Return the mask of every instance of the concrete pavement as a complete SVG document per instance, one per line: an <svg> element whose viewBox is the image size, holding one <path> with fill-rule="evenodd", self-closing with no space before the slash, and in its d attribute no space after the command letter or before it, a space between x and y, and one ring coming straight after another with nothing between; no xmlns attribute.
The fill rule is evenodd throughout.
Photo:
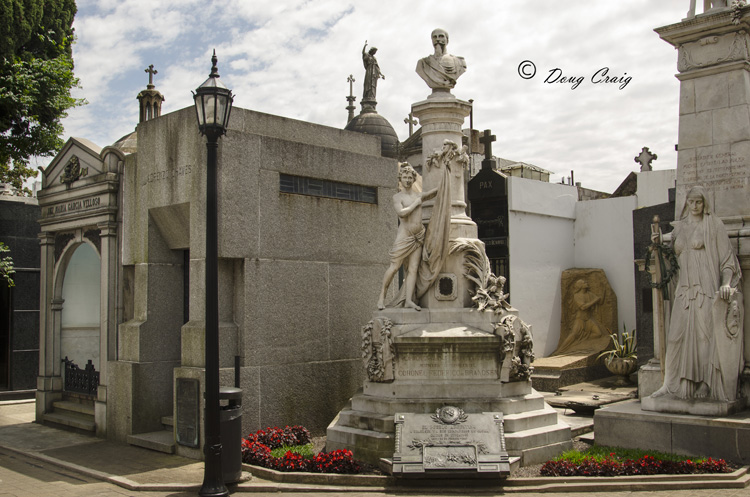
<svg viewBox="0 0 750 497"><path fill-rule="evenodd" d="M177 497L197 495L203 476L202 462L60 430L34 423L34 403L27 401L0 402L0 497L43 496L164 496ZM718 476L626 477L610 479L556 478L510 479L502 486L468 482L441 482L433 487L422 484L402 484L385 477L362 478L342 476L275 474L268 471L256 474L251 480L230 486L231 493L247 492L262 495L348 496L415 495L504 495L517 492L527 496L571 495L578 492L614 497L643 495L677 497L695 496L750 497L749 476L746 471L729 477Z"/></svg>

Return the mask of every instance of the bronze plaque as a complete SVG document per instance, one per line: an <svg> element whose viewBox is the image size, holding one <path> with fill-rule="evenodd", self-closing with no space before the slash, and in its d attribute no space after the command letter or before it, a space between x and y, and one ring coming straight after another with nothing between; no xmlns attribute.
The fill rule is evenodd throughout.
<svg viewBox="0 0 750 497"><path fill-rule="evenodd" d="M199 383L198 379L177 378L176 383L176 442L182 445L195 448L199 447Z"/></svg>

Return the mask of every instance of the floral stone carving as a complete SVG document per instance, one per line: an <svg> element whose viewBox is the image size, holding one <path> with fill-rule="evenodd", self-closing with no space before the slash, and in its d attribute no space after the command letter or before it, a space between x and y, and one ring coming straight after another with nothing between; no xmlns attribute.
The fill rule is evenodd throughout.
<svg viewBox="0 0 750 497"><path fill-rule="evenodd" d="M364 366L369 380L375 382L389 382L394 380L395 348L393 344L392 335L391 331L393 324L388 318L377 318L367 323L362 329L362 341L361 350Z"/></svg>

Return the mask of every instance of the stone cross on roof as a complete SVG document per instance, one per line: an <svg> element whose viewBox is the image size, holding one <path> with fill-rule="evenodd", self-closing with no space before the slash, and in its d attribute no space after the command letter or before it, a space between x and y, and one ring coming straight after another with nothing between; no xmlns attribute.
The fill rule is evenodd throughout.
<svg viewBox="0 0 750 497"><path fill-rule="evenodd" d="M496 162L492 157L492 142L496 141L496 136L491 134L491 130L487 129L479 140L484 146L485 157L482 162L482 170L496 170L497 167Z"/></svg>
<svg viewBox="0 0 750 497"><path fill-rule="evenodd" d="M152 63L146 70L145 68L145 72L149 73L149 82L147 87L148 89L152 89L155 87L153 83L153 75L158 73L158 71L154 69L154 65Z"/></svg>
<svg viewBox="0 0 750 497"><path fill-rule="evenodd" d="M355 82L355 80L352 74L350 74L346 81L350 83L350 92L349 96L352 97L353 95L353 82Z"/></svg>
<svg viewBox="0 0 750 497"><path fill-rule="evenodd" d="M485 130L483 136L479 140L484 146L485 160L492 160L492 142L496 141L496 136L491 134L491 131L489 130Z"/></svg>
<svg viewBox="0 0 750 497"><path fill-rule="evenodd" d="M412 136L413 132L413 126L419 124L418 120L417 120L413 117L413 113L410 112L407 118L404 119L404 123L408 124L409 128L409 136Z"/></svg>
<svg viewBox="0 0 750 497"><path fill-rule="evenodd" d="M348 112L347 125L354 117L354 110L357 108L353 105L356 98L353 94L353 84L355 81L355 79L351 73L347 79L350 85L350 94L346 98L349 104L346 108Z"/></svg>
<svg viewBox="0 0 750 497"><path fill-rule="evenodd" d="M641 152L638 156L634 157L634 161L641 164L641 171L652 171L651 162L658 158L656 154L652 154L648 148L649 147L643 147Z"/></svg>

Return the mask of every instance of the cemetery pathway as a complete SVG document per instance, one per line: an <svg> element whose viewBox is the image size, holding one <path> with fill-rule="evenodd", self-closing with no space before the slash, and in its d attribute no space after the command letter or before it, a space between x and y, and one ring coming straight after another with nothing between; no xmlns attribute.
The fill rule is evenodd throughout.
<svg viewBox="0 0 750 497"><path fill-rule="evenodd" d="M203 476L203 464L199 462L62 431L33 423L35 405L31 402L0 402L0 497L64 497L83 496L112 497L127 496L150 497L179 497L196 496ZM532 497L567 496L578 495L578 492L523 492L516 488L509 488L505 491L479 487L469 488L465 487L443 488L434 490L404 488L385 492L381 489L349 488L345 491L316 491L321 488L304 491L305 485L281 484L255 478L251 481L231 488L232 495L240 495L246 493L262 496L337 497L363 497L402 496L425 497L439 495L505 495L512 494ZM750 487L737 489L694 489L663 491L588 491L586 495L606 495L610 497L642 496L655 497L750 497Z"/></svg>

